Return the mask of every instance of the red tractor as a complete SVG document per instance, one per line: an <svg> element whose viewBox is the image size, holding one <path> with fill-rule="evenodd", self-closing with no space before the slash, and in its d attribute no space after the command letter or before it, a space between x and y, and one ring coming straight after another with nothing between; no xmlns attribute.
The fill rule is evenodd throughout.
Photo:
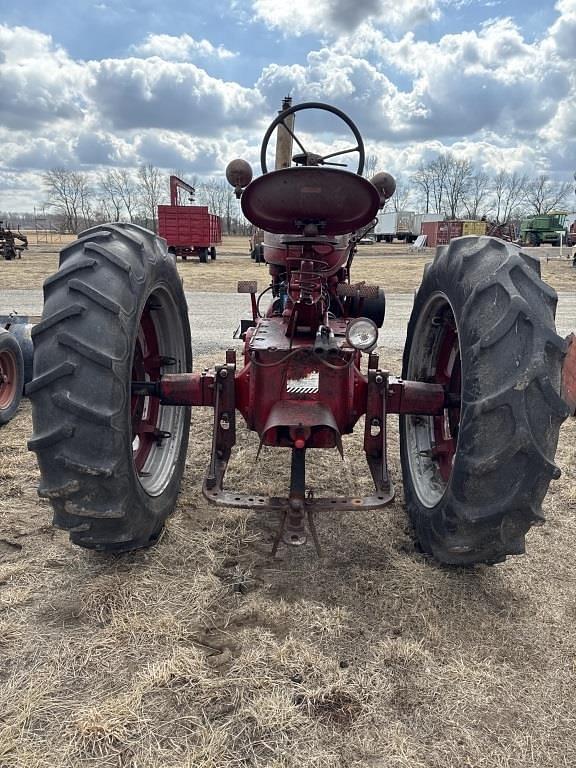
<svg viewBox="0 0 576 768"><path fill-rule="evenodd" d="M303 544L309 532L319 550L315 519L319 511L377 509L389 504L394 496L386 459L386 423L389 414L399 414L404 493L416 540L423 551L448 564L496 563L523 551L526 531L542 519L541 504L551 480L561 475L553 461L561 423L570 411L561 393L563 363L569 344L555 333L556 293L540 279L539 263L510 243L490 237L462 237L439 249L424 275L409 322L401 378L391 375L375 351L386 308L382 288L352 282L351 270L357 242L374 224L377 213L396 186L388 174L363 179L364 146L356 125L342 112L322 103L306 103L284 109L266 130L261 153L262 175L252 181L248 163L233 160L226 172L251 223L265 231L264 256L270 271L270 303L266 311L253 283L238 286L251 297L252 313L242 324L244 347L240 362L232 349L213 369L193 374L188 311L179 275L163 241L144 229L128 224L101 225L87 231L62 251L59 271L46 281L44 315L34 330L34 378L27 390L33 402L34 433L29 445L37 454L42 478L38 493L53 505L55 525L68 530L74 544L103 551L128 551L155 543L176 503L187 452L191 407L214 409L212 449L202 488L206 499L213 504L277 512L279 516L278 543ZM227 490L224 475L235 443L237 412L265 445L291 448L291 484L286 498ZM363 416L363 447L375 490L367 497L318 497L306 486L306 455L309 450L342 449L342 436L351 433ZM294 129L294 114L310 109L333 113L344 121L355 138L349 149L320 154L308 151ZM267 170L267 144L278 128L277 170ZM338 167L347 152L358 158L355 172ZM574 388L575 354L564 386Z"/></svg>

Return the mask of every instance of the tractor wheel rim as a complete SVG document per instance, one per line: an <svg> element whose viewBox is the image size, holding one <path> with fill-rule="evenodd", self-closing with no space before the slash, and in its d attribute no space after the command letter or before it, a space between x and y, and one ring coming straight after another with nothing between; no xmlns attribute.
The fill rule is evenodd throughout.
<svg viewBox="0 0 576 768"><path fill-rule="evenodd" d="M151 496L158 496L165 490L171 479L176 466L184 433L184 408L163 406L156 397L132 394L130 398L130 409L132 433L132 450L133 466L142 487ZM177 362L170 372L185 372L186 350L181 317L170 293L162 288L158 288L149 296L141 316L134 350L132 366L132 381L160 382L162 371L162 358L174 358Z"/></svg>
<svg viewBox="0 0 576 768"><path fill-rule="evenodd" d="M442 414L437 416L407 416L405 421L408 459L413 485L420 502L427 508L435 507L443 496L450 482L457 450L461 411L462 369L458 329L453 309L447 297L441 293L434 293L421 311L414 334L406 378L443 385L446 392L446 405Z"/></svg>
<svg viewBox="0 0 576 768"><path fill-rule="evenodd" d="M4 410L11 406L17 394L17 372L18 370L16 356L9 350L5 350L0 353L0 409Z"/></svg>

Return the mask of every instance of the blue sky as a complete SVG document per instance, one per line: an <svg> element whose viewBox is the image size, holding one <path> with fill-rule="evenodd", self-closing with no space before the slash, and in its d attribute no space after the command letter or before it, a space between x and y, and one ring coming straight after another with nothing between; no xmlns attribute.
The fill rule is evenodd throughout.
<svg viewBox="0 0 576 768"><path fill-rule="evenodd" d="M0 138L3 148L0 169L0 209L23 210L42 201L41 173L56 164L79 169L95 175L108 166L134 168L143 161L196 176L222 174L227 160L240 155L256 164L261 135L288 91L296 101L315 100L332 103L351 114L383 168L399 175L412 173L420 162L448 149L487 170L518 169L569 180L576 168L576 0L541 3L516 0L338 0L213 0L209 3L178 0L22 0L19 4L0 0L0 90L5 95L0 110Z"/></svg>

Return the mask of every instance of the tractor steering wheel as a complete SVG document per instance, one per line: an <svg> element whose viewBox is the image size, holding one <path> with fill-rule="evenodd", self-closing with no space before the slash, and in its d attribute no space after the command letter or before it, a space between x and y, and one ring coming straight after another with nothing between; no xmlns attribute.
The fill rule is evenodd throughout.
<svg viewBox="0 0 576 768"><path fill-rule="evenodd" d="M356 174L362 175L365 158L365 151L363 141L358 129L354 123L344 112L333 106L318 102L308 102L290 107L279 114L270 125L264 136L261 149L261 166L263 174L267 173L266 155L269 141L273 132L279 125L283 125L303 154L294 155L292 159L297 165L312 166L328 165L333 166L341 166L345 164L330 162L325 162L330 158L358 151L359 156ZM312 109L323 110L334 114L346 123L352 132L357 142L356 146L322 156L307 151L296 135L288 126L285 121L288 116L299 111Z"/></svg>

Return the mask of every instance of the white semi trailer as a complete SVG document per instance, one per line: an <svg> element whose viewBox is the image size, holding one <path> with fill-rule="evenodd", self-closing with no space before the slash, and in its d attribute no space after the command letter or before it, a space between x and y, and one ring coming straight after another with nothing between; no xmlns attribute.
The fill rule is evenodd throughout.
<svg viewBox="0 0 576 768"><path fill-rule="evenodd" d="M393 211L379 214L378 218L378 222L373 231L377 241L393 242L395 240L404 241L409 243L414 242L421 233L421 223L431 221L440 221L445 218L439 214L428 214L416 213L412 211Z"/></svg>

